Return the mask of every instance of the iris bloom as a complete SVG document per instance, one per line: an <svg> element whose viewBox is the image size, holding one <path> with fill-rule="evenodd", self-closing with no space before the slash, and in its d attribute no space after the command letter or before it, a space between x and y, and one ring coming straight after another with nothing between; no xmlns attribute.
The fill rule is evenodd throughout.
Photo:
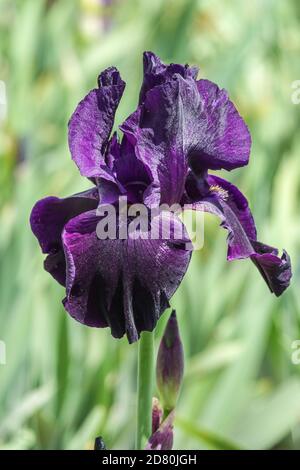
<svg viewBox="0 0 300 470"><path fill-rule="evenodd" d="M117 203L119 196L126 196L129 204L140 202L149 207L176 203L215 214L220 218L222 226L228 230L228 260L250 258L258 269L272 292L278 297L288 287L291 276L290 259L286 251L280 258L276 249L258 241L254 222L246 199L236 187L224 179L209 173L209 170L231 170L248 164L251 141L249 130L225 91L210 81L197 78L198 68L176 64L164 65L154 53L146 52L144 56L144 76L137 108L120 127L123 133L121 141L112 132L115 113L126 86L116 68L108 68L98 77L98 87L89 92L77 107L69 122L69 144L71 155L81 174L95 185L89 190L63 199L48 197L36 203L31 214L31 227L46 257L45 268L67 290L63 305L70 315L80 322L93 327L110 327L113 336L119 338L126 333L130 343L136 341L143 330L152 331L187 270L191 255L183 246L188 236L183 229L183 240L165 239L129 239L102 240L97 237L96 228L100 218L96 210L99 205ZM172 222L171 232L182 222L175 217Z"/></svg>

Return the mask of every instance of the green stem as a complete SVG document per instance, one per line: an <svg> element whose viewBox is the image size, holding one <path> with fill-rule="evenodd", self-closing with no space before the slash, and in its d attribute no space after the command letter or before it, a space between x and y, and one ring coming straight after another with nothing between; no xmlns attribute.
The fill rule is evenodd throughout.
<svg viewBox="0 0 300 470"><path fill-rule="evenodd" d="M154 356L154 338L153 333L143 332L139 341L138 360L138 370L137 393L137 418L136 441L136 450L144 449L147 441L152 433L152 396L153 390Z"/></svg>

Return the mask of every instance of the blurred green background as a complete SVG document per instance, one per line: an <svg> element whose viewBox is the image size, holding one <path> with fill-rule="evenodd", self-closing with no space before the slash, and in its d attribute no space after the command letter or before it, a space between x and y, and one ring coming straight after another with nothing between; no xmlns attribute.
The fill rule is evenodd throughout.
<svg viewBox="0 0 300 470"><path fill-rule="evenodd" d="M292 342L300 338L299 260L300 228L300 177L299 150L300 106L292 103L292 83L300 77L300 5L298 1L254 0L248 3L235 0L117 0L113 1L27 0L0 0L0 78L7 87L7 115L0 123L0 339L6 343L6 365L0 365L0 448L5 449L89 449L95 436L101 434L109 448L133 448L135 419L137 346L112 339L107 330L88 329L68 317L60 303L65 293L42 268L43 257L28 224L30 211L36 200L47 195L63 196L86 189L90 183L80 177L67 149L67 122L77 103L96 83L97 74L107 66L116 65L128 85L115 121L119 124L136 106L142 71L142 50L152 50L168 62L187 62L200 65L200 74L226 88L250 127L253 139L252 156L248 167L223 176L237 183L249 199L257 224L261 240L289 251L293 262L294 276L291 288L279 300L271 295L251 261L226 262L226 233L212 216L206 216L204 249L194 254L188 273L172 301L177 310L186 354L185 380L177 410L175 445L177 449L270 448L300 448L300 366L292 362ZM165 313L157 330L157 344L166 318Z"/></svg>

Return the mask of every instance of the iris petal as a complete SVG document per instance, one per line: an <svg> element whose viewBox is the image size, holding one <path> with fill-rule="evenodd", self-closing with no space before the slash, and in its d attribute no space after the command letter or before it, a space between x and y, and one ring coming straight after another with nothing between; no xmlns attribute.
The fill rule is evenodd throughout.
<svg viewBox="0 0 300 470"><path fill-rule="evenodd" d="M43 253L47 254L44 267L60 284L65 285L66 273L66 267L64 254L61 241L61 234L65 224L72 218L84 212L97 207L98 203L98 193L96 188L62 199L55 197L47 197L37 202L32 210L30 218L31 229L38 240Z"/></svg>
<svg viewBox="0 0 300 470"><path fill-rule="evenodd" d="M107 146L114 121L115 113L125 88L125 84L122 80L118 71L113 67L107 69L101 73L98 79L99 88L92 90L78 105L69 122L69 145L72 158L78 167L82 175L90 178L101 177L110 180L112 177L106 164L105 157Z"/></svg>
<svg viewBox="0 0 300 470"><path fill-rule="evenodd" d="M191 148L189 156L191 165L194 172L197 173L205 168L214 170L221 169L231 170L248 164L251 145L251 137L248 128L232 102L230 101L226 91L218 88L216 84L208 80L201 79L197 82L197 86L199 95L199 100L196 104L195 109L196 118L194 124L191 141Z"/></svg>
<svg viewBox="0 0 300 470"><path fill-rule="evenodd" d="M146 446L146 450L172 450L174 437L173 432L175 413L174 409L168 415L165 419L160 425L158 429L151 435L148 441Z"/></svg>
<svg viewBox="0 0 300 470"><path fill-rule="evenodd" d="M209 194L205 197L200 197L191 202L191 206L197 210L201 210L215 214L221 219L221 225L228 230L228 260L250 258L259 270L271 291L277 296L280 296L289 285L292 274L290 256L284 251L280 258L277 249L257 241L257 235L254 221L246 199L242 193L232 184L220 177L209 175L207 181L210 186Z"/></svg>
<svg viewBox="0 0 300 470"><path fill-rule="evenodd" d="M146 51L143 55L143 64L144 74L143 81L140 93L140 103L144 102L147 92L151 89L158 85L160 85L172 79L172 78L176 73L180 75L185 78L190 77L196 79L197 75L199 71L198 67L190 67L187 65L175 64L165 65L158 56L151 52Z"/></svg>
<svg viewBox="0 0 300 470"><path fill-rule="evenodd" d="M136 158L135 148L129 140L124 136L120 144L115 134L109 142L106 158L107 163L111 177L109 180L106 176L97 179L100 201L103 204L115 204L120 196L126 196L129 203L142 202L144 194L150 184L152 177L150 172L140 160Z"/></svg>
<svg viewBox="0 0 300 470"><path fill-rule="evenodd" d="M291 267L291 261L287 252L283 249L283 255L279 258L277 249L258 242L253 243L256 253L250 257L259 270L271 290L276 296L280 296L286 289L289 285L292 274Z"/></svg>
<svg viewBox="0 0 300 470"><path fill-rule="evenodd" d="M181 222L175 217L171 224L171 234L169 238L146 239L130 237L126 239L99 239L96 232L98 223L101 219L93 210L72 219L67 225L63 233L63 241L67 265L67 296L64 302L65 308L76 320L87 325L96 327L109 326L114 337L121 338L126 332L129 342L137 341L142 330L152 331L159 317L167 307L169 300L179 285L185 273L189 263L191 252L185 249L185 245L189 240ZM182 230L183 238L175 241L172 234L178 229ZM162 224L165 216L161 215L158 219L154 220L151 224Z"/></svg>
<svg viewBox="0 0 300 470"><path fill-rule="evenodd" d="M123 123L121 129L135 147L136 155L152 174L151 194L153 203L153 195L158 195L154 202L171 204L179 202L183 193L188 164L184 151L185 119L180 101L180 82L178 74L174 79L160 86L155 87L148 92L144 104Z"/></svg>
<svg viewBox="0 0 300 470"><path fill-rule="evenodd" d="M207 80L201 80L197 82L189 76L185 78L180 74L175 73L170 80L149 90L143 103L121 126L122 130L135 147L137 156L149 169L153 175L152 192L160 195L160 202L170 204L179 202L182 197L189 166L196 175L201 174L208 169L218 169L223 168L229 170L248 164L251 142L250 134L245 123L228 97L226 92Z"/></svg>

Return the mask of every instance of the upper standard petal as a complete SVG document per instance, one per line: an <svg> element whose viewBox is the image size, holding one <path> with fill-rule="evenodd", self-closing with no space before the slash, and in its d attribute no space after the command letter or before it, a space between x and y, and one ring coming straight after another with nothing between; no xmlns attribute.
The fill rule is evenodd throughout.
<svg viewBox="0 0 300 470"><path fill-rule="evenodd" d="M194 114L196 118L194 122L194 128L191 134L190 150L189 154L190 166L196 174L206 168L214 170L220 169L231 170L248 164L251 146L251 136L247 126L234 105L230 100L227 92L208 80L202 79L196 82L199 95L199 100L194 103Z"/></svg>
<svg viewBox="0 0 300 470"><path fill-rule="evenodd" d="M135 147L137 156L151 171L154 176L152 184L152 192L160 194L160 202L169 204L178 203L182 197L189 168L198 176L208 169L218 169L223 168L229 170L248 164L251 142L250 134L246 125L224 90L220 90L215 84L206 80L201 80L197 82L191 77L184 77L178 73L173 75L171 80L154 87L147 92L144 103L120 126L122 130Z"/></svg>
<svg viewBox="0 0 300 470"><path fill-rule="evenodd" d="M98 88L90 91L82 101L78 105L69 122L69 146L72 158L78 167L82 175L91 178L100 177L109 178L109 173L105 159L106 152L109 139L114 122L115 113L123 93L125 86L116 68L110 68L102 72L98 78Z"/></svg>
<svg viewBox="0 0 300 470"><path fill-rule="evenodd" d="M140 103L144 102L147 92L154 87L172 79L172 78L176 73L180 75L185 78L190 77L196 79L197 75L199 71L198 67L179 64L173 64L165 65L158 56L152 52L146 51L143 55L143 81L140 93Z"/></svg>

